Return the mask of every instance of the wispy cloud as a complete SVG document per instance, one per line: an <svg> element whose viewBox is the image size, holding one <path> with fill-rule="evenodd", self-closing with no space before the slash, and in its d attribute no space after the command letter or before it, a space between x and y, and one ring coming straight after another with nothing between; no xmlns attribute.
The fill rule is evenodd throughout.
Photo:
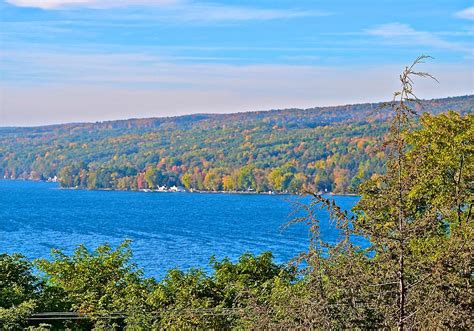
<svg viewBox="0 0 474 331"><path fill-rule="evenodd" d="M263 20L286 19L305 17L312 17L329 15L329 13L311 10L285 9L286 10L245 7L213 4L188 4L186 5L177 6L176 9L184 15L182 19L199 21L203 20L212 21L221 21L234 20L238 21L253 20Z"/></svg>
<svg viewBox="0 0 474 331"><path fill-rule="evenodd" d="M56 9L79 8L92 8L101 9L118 7L148 5L146 6L167 5L177 3L179 0L6 0L7 3L20 7L29 7L45 9Z"/></svg>
<svg viewBox="0 0 474 331"><path fill-rule="evenodd" d="M440 38L429 32L421 31L416 30L406 24L398 23L389 23L365 30L370 35L381 37L394 42L401 43L407 43L411 44L414 42L418 44L444 48L449 48L453 44Z"/></svg>
<svg viewBox="0 0 474 331"><path fill-rule="evenodd" d="M474 6L470 7L469 7L456 13L455 16L457 16L457 17L470 20L474 20Z"/></svg>
<svg viewBox="0 0 474 331"><path fill-rule="evenodd" d="M449 41L440 37L436 34L432 32L417 30L406 24L398 23L391 23L380 25L370 29L365 30L366 34L382 38L385 42L405 46L422 46L458 52L466 53L468 57L473 57L474 50L465 43Z"/></svg>
<svg viewBox="0 0 474 331"><path fill-rule="evenodd" d="M181 0L5 0L10 4L21 7L27 7L40 8L46 10L104 9L127 7L148 7L152 10L144 12L117 16L117 13L111 13L105 18L119 18L127 21L131 19L148 18L171 21L197 21L201 22L228 21L269 20L308 17L326 16L330 14L322 11L294 9L277 9L221 4L209 2L200 3L191 1Z"/></svg>

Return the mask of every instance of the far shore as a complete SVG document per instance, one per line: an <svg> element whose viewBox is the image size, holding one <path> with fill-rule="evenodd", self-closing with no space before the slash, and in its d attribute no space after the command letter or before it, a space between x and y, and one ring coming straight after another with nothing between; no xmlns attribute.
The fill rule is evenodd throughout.
<svg viewBox="0 0 474 331"><path fill-rule="evenodd" d="M186 190L174 191L169 189L167 190L138 189L134 190L129 189L107 188L101 188L91 189L80 187L61 187L58 182L54 182L46 180L42 180L24 179L21 178L13 179L4 178L0 180L11 181L22 181L41 182L45 182L54 183L58 184L58 189L65 190L77 190L100 191L117 191L130 192L153 193L187 193L210 194L227 194L250 195L305 195L301 193L281 192L268 191L264 192L250 191L218 191L196 190ZM323 192L316 192L321 195L338 196L347 196L356 197L359 195L355 193L345 193Z"/></svg>

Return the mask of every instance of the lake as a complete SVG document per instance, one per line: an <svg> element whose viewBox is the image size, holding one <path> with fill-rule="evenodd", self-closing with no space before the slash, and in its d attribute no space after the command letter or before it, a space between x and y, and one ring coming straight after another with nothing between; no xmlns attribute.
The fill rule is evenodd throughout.
<svg viewBox="0 0 474 331"><path fill-rule="evenodd" d="M259 253L272 250L277 263L288 262L300 252L307 249L309 241L308 227L302 224L295 224L285 229L281 228L292 218L293 207L291 201L298 198L293 196L273 195L203 193L153 193L112 191L62 190L54 183L0 180L0 252L23 254L30 258L48 258L52 248L59 248L70 254L78 244L85 243L90 249L106 242L116 245L125 239L131 239L135 262L144 270L146 275L160 278L171 268L208 267L209 258L213 255L219 259L226 257L236 260L243 252ZM345 196L333 196L342 208L348 210L358 201L359 197ZM329 241L334 241L338 234L328 222L322 224L322 236ZM328 213L321 211L320 216L322 220L328 221Z"/></svg>

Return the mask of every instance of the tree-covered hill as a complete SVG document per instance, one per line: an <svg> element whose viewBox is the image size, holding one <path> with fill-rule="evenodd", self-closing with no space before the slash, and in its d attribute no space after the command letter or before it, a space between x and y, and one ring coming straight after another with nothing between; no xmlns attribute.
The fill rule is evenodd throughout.
<svg viewBox="0 0 474 331"><path fill-rule="evenodd" d="M290 109L228 114L202 114L163 118L134 119L91 123L77 123L28 128L0 128L0 173L5 178L49 179L58 176L63 187L80 187L92 189L155 189L161 186L183 185L189 189L237 191L251 190L260 191L297 191L304 188L340 192L353 192L361 182L376 172L382 172L384 153L376 146L387 131L387 111L379 111L381 104L358 104L333 107L322 107L306 109ZM461 113L473 112L474 95L423 101L418 110L437 114L451 109Z"/></svg>

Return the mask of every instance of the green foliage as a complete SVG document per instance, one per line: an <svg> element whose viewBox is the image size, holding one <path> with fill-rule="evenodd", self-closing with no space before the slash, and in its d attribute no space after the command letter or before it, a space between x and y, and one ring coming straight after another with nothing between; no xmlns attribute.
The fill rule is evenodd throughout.
<svg viewBox="0 0 474 331"><path fill-rule="evenodd" d="M109 325L116 321L112 318L108 318L112 312L122 312L127 315L126 320L136 326L146 327L148 321L142 313L147 311L146 298L150 290L154 285L154 281L149 279L143 279L141 270L136 269L135 265L131 262L131 251L129 247L129 242L125 242L113 250L109 245L103 245L91 252L81 245L77 248L72 256L68 256L57 250L53 251L52 261L46 260L39 260L37 264L39 268L45 275L48 286L60 289L70 303L72 310L88 316L100 326Z"/></svg>
<svg viewBox="0 0 474 331"><path fill-rule="evenodd" d="M269 296L275 282L282 281L290 282L295 280L295 270L274 264L271 253L264 253L258 257L248 254L242 255L236 264L227 259L221 261L211 260L213 271L210 277L201 270L193 269L187 272L172 269L151 295L150 299L156 309L163 312L160 319L156 324L163 328L177 327L181 328L200 327L224 329L233 327L242 326L244 312L256 297L263 300Z"/></svg>
<svg viewBox="0 0 474 331"><path fill-rule="evenodd" d="M19 255L2 255L0 262L1 272L1 295L0 320L4 328L16 328L27 324L25 318L37 311L72 311L87 316L87 320L79 325L84 328L109 328L118 326L136 329L167 328L230 328L244 325L244 310L253 303L254 298L265 301L270 297L275 283L289 284L295 281L295 269L278 265L273 262L271 253L264 253L258 256L243 254L235 264L228 259L220 261L211 258L212 273L208 274L198 268L187 271L171 270L161 282L145 278L130 261L131 253L128 241L113 249L108 245L103 245L91 252L80 245L70 257L59 251L53 250L51 260L37 260L36 264L44 279L44 283L32 272L32 264Z"/></svg>
<svg viewBox="0 0 474 331"><path fill-rule="evenodd" d="M26 325L26 319L35 311L36 305L35 300L30 300L19 303L18 305L7 308L0 307L0 326L5 330L14 330L21 329L22 326Z"/></svg>
<svg viewBox="0 0 474 331"><path fill-rule="evenodd" d="M5 329L13 329L21 327L25 318L29 316L37 307L39 299L40 285L39 279L32 274L32 264L22 256L17 254L12 255L0 254L0 325Z"/></svg>
<svg viewBox="0 0 474 331"><path fill-rule="evenodd" d="M21 303L35 298L35 294L39 287L39 281L31 272L31 263L22 256L18 254L11 255L1 254L0 257L0 303L1 307L6 308L19 305Z"/></svg>

